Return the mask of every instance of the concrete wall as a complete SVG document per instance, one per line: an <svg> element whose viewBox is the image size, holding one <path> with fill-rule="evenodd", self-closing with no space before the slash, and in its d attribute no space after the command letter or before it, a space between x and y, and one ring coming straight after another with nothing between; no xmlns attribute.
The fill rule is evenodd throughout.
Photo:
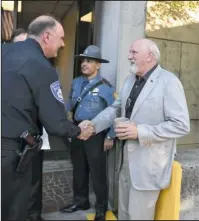
<svg viewBox="0 0 199 221"><path fill-rule="evenodd" d="M180 220L199 220L199 151L198 147L194 148L191 146L188 148L180 148L178 151L177 159L176 160L180 162L182 166L183 171L182 178L181 199L180 214Z"/></svg>
<svg viewBox="0 0 199 221"><path fill-rule="evenodd" d="M191 122L191 133L188 135L178 140L179 147L198 146L199 144L199 80L199 76L198 72L199 68L199 64L198 60L199 56L199 18L197 21L195 17L190 16L194 13L191 13L185 17L185 12L179 12L177 19L173 22L173 28L171 23L167 22L167 17L162 19L163 14L156 12L160 8L156 9L155 7L152 8L148 7L148 13L146 25L146 37L151 39L155 41L158 45L160 49L161 53L161 65L166 69L176 74L180 79L184 87L185 93L187 100ZM172 15L170 15L170 20L172 19ZM180 17L180 13L183 15Z"/></svg>

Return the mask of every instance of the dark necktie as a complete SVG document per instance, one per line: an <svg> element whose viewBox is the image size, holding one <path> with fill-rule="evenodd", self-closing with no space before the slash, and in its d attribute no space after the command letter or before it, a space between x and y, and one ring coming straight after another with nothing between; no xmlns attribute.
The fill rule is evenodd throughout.
<svg viewBox="0 0 199 221"><path fill-rule="evenodd" d="M90 81L87 80L83 81L81 88L81 93L83 90L89 82Z"/></svg>

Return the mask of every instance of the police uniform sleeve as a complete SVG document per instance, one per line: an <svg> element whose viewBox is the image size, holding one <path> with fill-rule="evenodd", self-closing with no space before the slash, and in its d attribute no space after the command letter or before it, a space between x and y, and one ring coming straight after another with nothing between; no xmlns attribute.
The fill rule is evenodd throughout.
<svg viewBox="0 0 199 221"><path fill-rule="evenodd" d="M26 79L30 85L34 99L35 104L38 109L39 118L47 132L52 135L59 136L77 137L81 133L81 129L77 126L72 123L71 121L67 120L61 89L59 83L57 74L55 69L50 67L43 67L40 63L38 66L38 61L35 65L34 62L29 62L25 69L28 68L28 70L23 71L28 71L25 75Z"/></svg>

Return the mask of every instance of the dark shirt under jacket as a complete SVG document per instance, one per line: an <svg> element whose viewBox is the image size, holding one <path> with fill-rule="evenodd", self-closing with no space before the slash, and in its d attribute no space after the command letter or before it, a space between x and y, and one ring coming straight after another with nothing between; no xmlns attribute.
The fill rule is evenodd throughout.
<svg viewBox="0 0 199 221"><path fill-rule="evenodd" d="M153 68L148 71L145 75L141 77L136 75L136 80L133 86L129 96L126 103L126 107L125 108L126 112L125 116L130 119L131 114L136 101L143 88L147 81L149 77L156 68L158 65L157 63Z"/></svg>

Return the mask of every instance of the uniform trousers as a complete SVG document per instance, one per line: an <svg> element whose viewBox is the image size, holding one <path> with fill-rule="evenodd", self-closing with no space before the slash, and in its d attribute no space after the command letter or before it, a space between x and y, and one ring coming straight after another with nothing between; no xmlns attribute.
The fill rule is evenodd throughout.
<svg viewBox="0 0 199 221"><path fill-rule="evenodd" d="M119 184L118 213L118 220L154 220L155 208L157 200L159 196L160 191L158 190L139 190L135 188L132 184L129 171L128 158L127 148L128 147L124 146L123 159L123 161L119 176Z"/></svg>
<svg viewBox="0 0 199 221"><path fill-rule="evenodd" d="M32 177L31 188L29 198L28 218L37 220L37 217L41 216L42 212L42 174L43 166L44 152L42 149L32 160Z"/></svg>
<svg viewBox="0 0 199 221"><path fill-rule="evenodd" d="M93 184L93 188L96 196L96 206L95 204L96 211L106 211L108 202L107 185L106 162L106 152L104 152L104 145L105 133L101 132L94 136L93 136L86 141L82 141L78 139L72 139L71 148L71 155L73 166L73 180L74 204L80 206L85 206L89 205L89 173L90 171L91 179Z"/></svg>
<svg viewBox="0 0 199 221"><path fill-rule="evenodd" d="M28 212L28 202L31 180L31 167L27 169L24 173L17 173L16 168L19 158L16 153L16 149L19 148L20 143L17 141L5 138L2 138L1 166L1 202L2 220L25 220L27 216Z"/></svg>

